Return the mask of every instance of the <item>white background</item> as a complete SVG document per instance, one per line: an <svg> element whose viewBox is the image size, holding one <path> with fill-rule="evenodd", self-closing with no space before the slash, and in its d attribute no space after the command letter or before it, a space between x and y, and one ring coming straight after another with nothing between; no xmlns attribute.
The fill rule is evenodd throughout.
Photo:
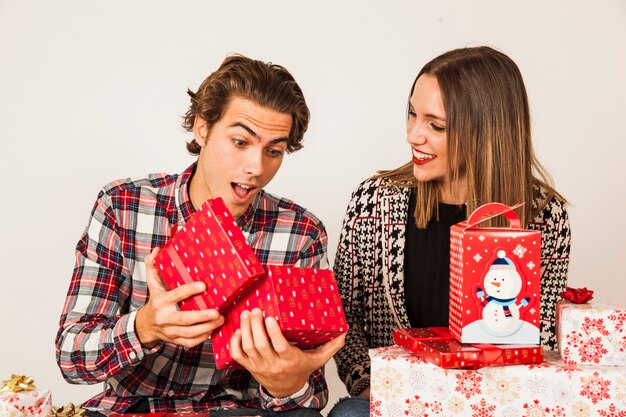
<svg viewBox="0 0 626 417"><path fill-rule="evenodd" d="M287 66L301 85L313 114L303 150L288 156L268 191L291 198L313 211L325 222L330 239L329 256L333 260L344 211L351 192L361 180L380 169L396 167L410 158L405 138L404 115L410 84L423 64L446 50L485 43L504 51L517 62L525 78L532 108L534 141L539 158L553 176L557 187L571 202L572 246L569 284L594 288L598 299L625 305L624 240L626 233L626 202L624 179L626 140L626 4L625 0L587 1L380 1L252 1L220 2L198 1L58 1L0 0L0 165L2 186L0 257L3 284L0 293L0 381L15 373L33 375L38 386L52 389L54 404L79 403L100 390L100 386L82 387L65 384L55 363L54 337L73 265L74 249L100 187L113 179L155 172L180 173L194 160L183 148L190 136L179 125L188 105L187 88L194 89L229 53L236 52ZM328 369L332 393L331 403L346 392L332 367Z"/></svg>

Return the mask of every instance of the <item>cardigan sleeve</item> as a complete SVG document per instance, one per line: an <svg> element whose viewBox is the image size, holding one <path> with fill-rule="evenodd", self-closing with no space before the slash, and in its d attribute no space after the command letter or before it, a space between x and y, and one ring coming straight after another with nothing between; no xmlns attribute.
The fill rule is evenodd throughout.
<svg viewBox="0 0 626 417"><path fill-rule="evenodd" d="M554 196L538 214L528 226L531 229L542 231L541 278L541 341L543 346L555 350L557 346L556 333L556 303L559 299L559 293L565 290L567 285L571 236L569 221L566 203Z"/></svg>
<svg viewBox="0 0 626 417"><path fill-rule="evenodd" d="M368 221L366 213L371 205L366 187L362 184L353 194L346 212L340 237L333 269L336 275L344 309L349 328L344 346L335 356L339 376L344 383L350 395L357 396L370 385L370 360L368 354L369 344L366 336L367 332L364 287L367 279L364 275L364 263L369 262L365 259L371 251L360 247L361 239L358 237L364 234L374 235L372 223Z"/></svg>

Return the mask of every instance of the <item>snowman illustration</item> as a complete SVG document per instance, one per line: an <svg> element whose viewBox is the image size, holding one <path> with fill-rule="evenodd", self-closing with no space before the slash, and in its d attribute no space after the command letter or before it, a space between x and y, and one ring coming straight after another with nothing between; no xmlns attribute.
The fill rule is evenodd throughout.
<svg viewBox="0 0 626 417"><path fill-rule="evenodd" d="M530 301L530 297L522 298L518 304L517 300L522 286L522 279L511 259L507 259L505 250L499 250L496 258L488 270L483 280L483 288L477 288L476 293L483 307L481 325L487 333L498 336L506 336L516 332L522 326L523 322L520 318L520 309L527 306Z"/></svg>

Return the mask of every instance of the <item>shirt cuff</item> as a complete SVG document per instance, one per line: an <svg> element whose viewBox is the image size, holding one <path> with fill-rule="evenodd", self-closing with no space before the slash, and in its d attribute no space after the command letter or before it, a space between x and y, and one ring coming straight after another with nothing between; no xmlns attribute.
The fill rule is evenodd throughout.
<svg viewBox="0 0 626 417"><path fill-rule="evenodd" d="M114 331L114 335L115 345L118 346L119 358L121 362L130 365L139 363L143 359L145 355L157 352L162 348L163 343L160 342L150 349L144 348L138 338L135 331L135 321L137 313L137 309L121 318L116 325Z"/></svg>
<svg viewBox="0 0 626 417"><path fill-rule="evenodd" d="M279 410L283 410L288 407L289 404L301 404L306 403L307 397L311 396L311 386L308 380L301 389L287 397L278 398L271 395L263 386L258 386L262 401L265 405L264 409Z"/></svg>

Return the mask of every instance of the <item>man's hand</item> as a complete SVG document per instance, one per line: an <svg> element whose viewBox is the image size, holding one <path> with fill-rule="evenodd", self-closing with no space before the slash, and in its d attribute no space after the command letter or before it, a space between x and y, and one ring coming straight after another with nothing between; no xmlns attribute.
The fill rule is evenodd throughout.
<svg viewBox="0 0 626 417"><path fill-rule="evenodd" d="M138 310L135 322L135 331L139 340L144 347L151 348L159 341L168 342L187 347L193 347L207 340L213 330L223 324L224 318L217 310L213 309L198 311L179 311L176 307L177 303L191 296L201 293L205 290L205 284L201 282L189 283L169 291L162 281L154 262L155 257L161 249L156 248L145 258L146 274L146 279L149 292L148 302Z"/></svg>
<svg viewBox="0 0 626 417"><path fill-rule="evenodd" d="M345 333L328 342L317 349L304 351L290 344L284 337L276 320L272 317L264 318L260 309L256 308L250 312L244 311L241 316L241 329L236 331L231 340L230 351L232 358L245 367L262 386L275 398L281 398L289 396L302 389L312 373L327 363L332 357L345 344Z"/></svg>

